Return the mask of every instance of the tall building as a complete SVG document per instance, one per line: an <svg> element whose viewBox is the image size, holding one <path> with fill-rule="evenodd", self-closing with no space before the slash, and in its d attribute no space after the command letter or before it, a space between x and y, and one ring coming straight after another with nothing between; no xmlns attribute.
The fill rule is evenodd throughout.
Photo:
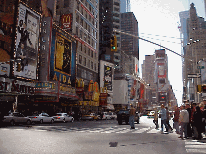
<svg viewBox="0 0 206 154"><path fill-rule="evenodd" d="M198 100L198 98L200 98L197 93L196 85L201 82L199 80L192 78L188 78L188 74L200 73L200 70L196 67L200 64L197 63L201 60L206 58L206 50L205 46L206 42L206 23L204 20L204 18L200 17L197 16L196 9L193 3L191 3L189 13L190 13L189 16L190 16L187 21L187 46L185 46L185 56L186 58L184 60L185 67L184 68L185 76L184 80L186 87L186 91L187 96L185 96L186 99L193 100L197 102L201 100Z"/></svg>
<svg viewBox="0 0 206 154"><path fill-rule="evenodd" d="M130 0L120 0L120 11L121 13L130 12L131 11L131 7Z"/></svg>
<svg viewBox="0 0 206 154"><path fill-rule="evenodd" d="M156 84L154 82L154 78L155 62L155 56L153 55L145 55L145 60L143 61L142 68L142 78L148 85L147 84L148 89L146 91L146 97L148 100L148 104L151 108L152 104L155 104L156 102L156 98L155 100L156 94Z"/></svg>
<svg viewBox="0 0 206 154"><path fill-rule="evenodd" d="M100 53L99 53L101 61L102 60L104 60L109 62L114 63L114 52L111 52L110 41L111 37L116 34L117 38L117 50L119 50L120 46L120 34L116 33L114 35L113 31L115 29L120 30L120 0L100 0L99 17L99 49Z"/></svg>
<svg viewBox="0 0 206 154"><path fill-rule="evenodd" d="M71 20L72 20L70 28L65 28L69 33L70 31L78 41L77 54L77 73L76 77L80 79L84 79L85 83L87 87L90 81L90 80L97 81L98 81L98 68L99 60L98 62L99 56L98 58L99 52L99 1L97 0L90 0L92 1L86 0L57 0L56 5L56 15L55 19L57 24L59 23L59 26L63 27L62 19L63 20L67 20L65 16L70 15L71 15L70 21Z"/></svg>
<svg viewBox="0 0 206 154"><path fill-rule="evenodd" d="M135 16L133 12L126 12L121 14L121 31L131 34L136 35L134 36L139 36L138 27L138 23ZM135 56L139 61L139 39L135 37L130 36L122 34L121 35L121 50L123 50L126 54Z"/></svg>

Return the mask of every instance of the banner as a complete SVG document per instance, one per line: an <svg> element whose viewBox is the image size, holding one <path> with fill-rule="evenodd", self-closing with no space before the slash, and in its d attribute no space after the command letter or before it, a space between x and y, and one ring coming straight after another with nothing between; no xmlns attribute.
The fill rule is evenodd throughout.
<svg viewBox="0 0 206 154"><path fill-rule="evenodd" d="M19 11L17 24L16 45L16 51L14 55L15 59L14 75L26 78L32 79L36 79L37 60L39 43L39 29L40 15L31 10L22 4L20 3L19 7Z"/></svg>

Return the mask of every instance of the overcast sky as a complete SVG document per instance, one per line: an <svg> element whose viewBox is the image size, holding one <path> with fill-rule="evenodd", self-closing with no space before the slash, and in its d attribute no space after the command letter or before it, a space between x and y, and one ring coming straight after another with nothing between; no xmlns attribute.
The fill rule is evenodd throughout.
<svg viewBox="0 0 206 154"><path fill-rule="evenodd" d="M190 6L192 2L194 3L197 11L197 15L205 18L204 5L204 0L171 0L130 0L131 4L131 12L133 12L138 22L139 26L139 36L141 37L162 45L180 54L181 54L180 33L178 27L180 23L179 12L189 10ZM168 57L168 76L169 80L179 104L183 103L182 102L182 62L181 57L167 50L166 49L166 53ZM139 65L140 63L140 74L141 72L141 65L145 59L145 55L150 55L154 54L155 50L161 48L157 46L140 40L139 44L140 58Z"/></svg>

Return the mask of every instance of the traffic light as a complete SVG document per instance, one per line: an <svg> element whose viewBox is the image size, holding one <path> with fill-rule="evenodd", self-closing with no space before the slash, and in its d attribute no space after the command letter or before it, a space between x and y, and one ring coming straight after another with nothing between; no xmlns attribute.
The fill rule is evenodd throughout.
<svg viewBox="0 0 206 154"><path fill-rule="evenodd" d="M111 51L112 51L116 52L117 50L117 40L116 35L115 35L111 37L110 41Z"/></svg>
<svg viewBox="0 0 206 154"><path fill-rule="evenodd" d="M201 93L202 91L202 85L197 85L197 92Z"/></svg>

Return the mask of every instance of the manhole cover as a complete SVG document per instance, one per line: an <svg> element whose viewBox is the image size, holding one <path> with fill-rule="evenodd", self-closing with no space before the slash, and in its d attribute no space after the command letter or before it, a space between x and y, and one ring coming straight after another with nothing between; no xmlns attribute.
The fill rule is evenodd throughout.
<svg viewBox="0 0 206 154"><path fill-rule="evenodd" d="M110 147L117 147L118 142L111 142L109 143Z"/></svg>

